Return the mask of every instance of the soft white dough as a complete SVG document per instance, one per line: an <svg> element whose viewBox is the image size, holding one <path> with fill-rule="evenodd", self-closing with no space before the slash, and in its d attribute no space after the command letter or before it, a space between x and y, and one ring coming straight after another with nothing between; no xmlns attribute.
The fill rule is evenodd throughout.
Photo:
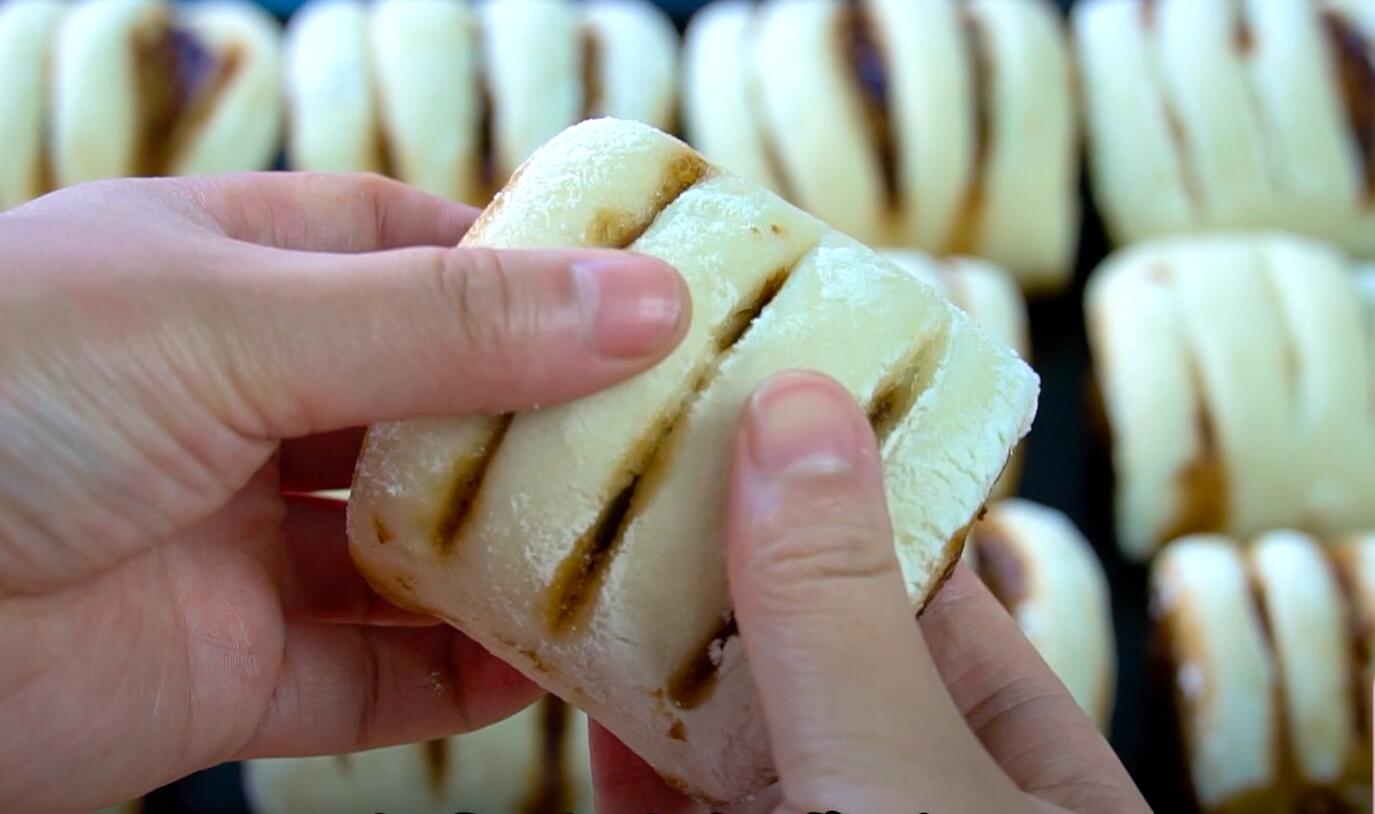
<svg viewBox="0 0 1375 814"><path fill-rule="evenodd" d="M916 388L882 447L897 550L913 605L918 608L953 563L966 530L1034 413L1037 378L1017 356L974 325L928 285L760 188L708 165L680 142L643 125L601 118L570 128L534 155L463 240L465 245L499 247L622 245L674 263L694 295L693 325L668 360L628 382L576 402L516 415L506 424L493 419L452 419L375 427L360 461L348 512L352 552L371 584L396 602L438 614L557 694L586 710L672 781L706 801L731 802L772 782L774 772L755 694L734 636L701 651L730 614L719 548L723 457L732 424L747 393L771 372L798 365L826 370L842 380L863 403L887 386ZM616 528L619 544L580 612L562 613L563 580L615 496L638 483ZM717 677L695 706L676 695L674 675L700 651L713 654ZM469 485L462 517L444 525L456 476ZM763 307L741 338L727 349L740 320Z"/></svg>
<svg viewBox="0 0 1375 814"><path fill-rule="evenodd" d="M1152 601L1171 647L1173 690L1176 694L1186 764L1200 805L1207 811L1233 797L1271 787L1279 772L1279 714L1274 705L1276 679L1261 624L1253 609L1242 552L1227 538L1200 535L1182 538L1164 549L1152 564Z"/></svg>
<svg viewBox="0 0 1375 814"><path fill-rule="evenodd" d="M1325 536L1375 525L1375 386L1375 350L1370 341L1373 319L1361 313L1361 278L1338 249L1311 240L1278 234L1221 235L1151 241L1110 257L1091 277L1086 292L1086 314L1096 373L1112 435L1119 541L1130 556L1143 559L1172 535L1211 529L1245 537L1280 527L1295 527Z"/></svg>
<svg viewBox="0 0 1375 814"><path fill-rule="evenodd" d="M970 547L976 563L983 545L1000 544L1007 554L1016 557L1020 571L1019 595L1007 609L1025 635L1064 684L1077 703L1104 732L1111 718L1116 680L1116 653L1108 583L1093 548L1063 512L1021 499L1011 499L992 504L970 534Z"/></svg>
<svg viewBox="0 0 1375 814"><path fill-rule="evenodd" d="M293 169L322 172L376 172L382 169L379 135L379 119L371 83L372 67L368 34L369 10L365 0L318 0L303 6L291 19L287 30L285 52L285 84L291 120L287 148L289 162Z"/></svg>
<svg viewBox="0 0 1375 814"><path fill-rule="evenodd" d="M407 814L451 814L456 811L489 812L519 812L541 791L539 784L549 743L542 721L547 701L540 701L507 719L473 732L444 739L442 751L422 742L335 756L259 759L244 763L244 787L255 814L320 814L362 811L403 812ZM586 715L567 707L563 712L565 729L553 753L559 756L567 810L576 814L593 814Z"/></svg>
<svg viewBox="0 0 1375 814"><path fill-rule="evenodd" d="M15 207L46 192L48 153L46 125L50 104L48 89L51 72L49 68L54 37L63 13L62 0L11 0L0 7L0 75L6 78L0 85L0 143L5 147L0 153L0 210Z"/></svg>

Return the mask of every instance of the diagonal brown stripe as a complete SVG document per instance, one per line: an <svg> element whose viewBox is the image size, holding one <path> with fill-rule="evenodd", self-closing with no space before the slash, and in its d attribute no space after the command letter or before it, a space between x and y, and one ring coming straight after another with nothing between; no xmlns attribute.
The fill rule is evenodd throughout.
<svg viewBox="0 0 1375 814"><path fill-rule="evenodd" d="M867 135L878 164L886 209L891 213L899 213L903 204L901 189L897 179L897 148L892 128L889 95L889 79L890 73L881 32L874 20L864 7L856 3L846 7L839 19L836 41L844 62L851 74L851 81L863 108Z"/></svg>
<svg viewBox="0 0 1375 814"><path fill-rule="evenodd" d="M1375 205L1375 44L1357 27L1335 11L1326 10L1321 15L1331 46L1340 95L1347 113L1352 147L1356 152L1367 207Z"/></svg>
<svg viewBox="0 0 1375 814"><path fill-rule="evenodd" d="M432 542L441 555L450 552L460 532L464 521L471 513L478 496L483 478L511 422L511 416L503 416L493 434L484 444L453 463L443 511L436 521L432 533Z"/></svg>
<svg viewBox="0 0 1375 814"><path fill-rule="evenodd" d="M964 196L950 232L946 252L950 254L976 254L985 203L985 177L991 148L994 66L987 38L977 17L966 9L961 14L961 25L965 35L970 62L974 123L974 154Z"/></svg>
<svg viewBox="0 0 1375 814"><path fill-rule="evenodd" d="M619 549L624 533L641 505L652 498L672 458L677 425L715 376L724 353L744 336L753 322L772 301L794 268L795 263L770 274L755 292L718 327L714 340L717 353L715 363L704 371L693 385L693 392L678 405L675 411L650 428L643 439L633 447L620 480L596 521L576 540L570 553L559 566L543 600L543 611L548 628L555 634L567 633L581 620L599 593L609 566Z"/></svg>

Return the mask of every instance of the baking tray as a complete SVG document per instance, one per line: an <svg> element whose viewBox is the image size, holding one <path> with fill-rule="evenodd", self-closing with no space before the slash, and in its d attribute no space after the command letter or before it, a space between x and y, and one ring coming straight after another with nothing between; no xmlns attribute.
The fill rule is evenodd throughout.
<svg viewBox="0 0 1375 814"><path fill-rule="evenodd" d="M1087 190L1083 181L1083 222L1073 284L1057 295L1031 301L1030 310L1034 366L1043 380L1038 416L1026 443L1025 466L1019 494L1065 512L1091 541L1105 569L1111 590L1118 659L1116 700L1110 735L1112 744L1156 811L1187 811L1178 794L1176 757L1172 749L1154 740L1158 732L1148 730L1148 675L1146 655L1148 628L1146 568L1123 560L1116 547L1111 513L1112 475L1103 437L1091 419L1091 368L1083 319L1082 296L1086 275L1109 253L1109 246ZM248 814L249 809L242 793L238 765L228 764L202 771L150 793L145 802L145 814ZM703 0L656 0L681 28ZM275 13L285 14L299 2L265 2ZM1076 0L1057 0L1057 5L1067 11Z"/></svg>

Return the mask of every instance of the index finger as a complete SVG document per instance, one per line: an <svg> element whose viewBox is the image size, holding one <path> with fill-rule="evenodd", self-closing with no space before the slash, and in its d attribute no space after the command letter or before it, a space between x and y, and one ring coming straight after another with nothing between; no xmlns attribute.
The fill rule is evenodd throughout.
<svg viewBox="0 0 1375 814"><path fill-rule="evenodd" d="M961 563L929 603L920 618L921 635L955 704L983 745L1020 788L1048 802L1082 814L1150 811L1127 773L1092 721L1079 707L988 589L969 569Z"/></svg>
<svg viewBox="0 0 1375 814"><path fill-rule="evenodd" d="M479 214L477 208L430 195L393 180L372 174L275 172L260 172L184 178L177 181L194 207L201 209L217 230L236 240L287 250L333 253L356 253L424 245L454 247Z"/></svg>

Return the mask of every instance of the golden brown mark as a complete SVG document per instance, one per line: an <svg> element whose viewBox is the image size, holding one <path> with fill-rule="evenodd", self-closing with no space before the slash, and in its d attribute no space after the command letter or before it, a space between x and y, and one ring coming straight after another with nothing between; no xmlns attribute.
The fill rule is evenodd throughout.
<svg viewBox="0 0 1375 814"><path fill-rule="evenodd" d="M941 361L947 353L950 335L948 327L943 327L923 342L907 359L895 364L875 389L867 408L867 415L880 446L908 413L920 397L930 386Z"/></svg>
<svg viewBox="0 0 1375 814"><path fill-rule="evenodd" d="M681 664L670 677L665 693L670 703L679 709L690 710L701 704L712 692L719 676L720 660L727 642L738 634L735 619L731 617L712 630L693 651L693 655Z"/></svg>
<svg viewBox="0 0 1375 814"><path fill-rule="evenodd" d="M636 212L614 209L602 209L595 213L584 234L584 243L589 246L608 248L627 248L647 230L660 213L684 192L707 176L711 168L701 156L685 148L680 154L669 162L659 186L652 195L646 211Z"/></svg>
<svg viewBox="0 0 1375 814"><path fill-rule="evenodd" d="M389 528L385 525L380 516L374 515L372 520L374 530L378 544L383 545L390 543L394 539L392 533Z"/></svg>
<svg viewBox="0 0 1375 814"><path fill-rule="evenodd" d="M770 232L776 236L781 236L785 231L782 225L774 223L769 225Z"/></svg>
<svg viewBox="0 0 1375 814"><path fill-rule="evenodd" d="M668 470L676 447L679 422L695 398L691 396L682 401L674 412L661 418L628 453L622 474L610 491L611 496L594 522L573 544L572 552L560 563L542 601L545 620L551 632L557 635L569 632L584 618L599 593L610 565L619 549L625 532L641 506L653 497ZM792 270L791 265L772 272L718 327L714 339L716 362L699 373L693 384L694 395L703 392L714 377L724 353L735 345L782 288Z"/></svg>
<svg viewBox="0 0 1375 814"><path fill-rule="evenodd" d="M1367 206L1375 205L1375 56L1375 46L1366 38L1361 30L1337 12L1330 10L1322 12L1322 18L1331 45L1340 92L1347 114L1353 148L1356 152Z"/></svg>
<svg viewBox="0 0 1375 814"><path fill-rule="evenodd" d="M1268 598L1259 578L1254 559L1248 556L1245 560L1247 586L1250 600L1249 609L1260 628L1269 662L1275 666L1271 707L1278 712L1275 717L1274 753L1278 756L1280 778L1288 775L1297 776L1297 772L1290 772L1288 768L1296 765L1291 745L1288 716L1284 714L1286 691L1284 675L1279 668L1280 659L1275 642L1275 637L1268 613Z"/></svg>
<svg viewBox="0 0 1375 814"><path fill-rule="evenodd" d="M547 696L539 702L539 737L540 749L537 775L529 785L530 792L517 808L521 814L566 814L572 807L571 784L567 782L568 775L564 762L568 733L569 709L563 702L552 696Z"/></svg>
<svg viewBox="0 0 1375 814"><path fill-rule="evenodd" d="M347 754L334 755L333 757L337 770L346 775L351 774L352 770L352 766L351 755Z"/></svg>
<svg viewBox="0 0 1375 814"><path fill-rule="evenodd" d="M967 186L947 244L947 254L975 254L979 241L985 205L985 178L991 147L991 135L994 69L988 42L979 20L972 14L963 12L961 22L965 34L970 61L974 104L974 153Z"/></svg>
<svg viewBox="0 0 1375 814"><path fill-rule="evenodd" d="M974 520L951 535L942 548L941 559L945 564L942 570L927 587L925 593L917 599L916 615L919 617L924 612L930 601L948 580L959 565L965 544ZM980 512L985 511L985 507L981 507Z"/></svg>
<svg viewBox="0 0 1375 814"><path fill-rule="evenodd" d="M584 25L581 31L583 104L582 119L602 115L604 90L601 77L602 45L596 30L592 26Z"/></svg>
<svg viewBox="0 0 1375 814"><path fill-rule="evenodd" d="M394 578L396 586L403 594L413 591L414 587L414 583L406 576L398 574Z"/></svg>
<svg viewBox="0 0 1375 814"><path fill-rule="evenodd" d="M1224 531L1227 523L1228 480L1224 463L1217 449L1212 421L1206 405L1200 405L1198 416L1200 432L1200 449L1198 455L1181 469L1177 476L1181 506L1174 519L1166 528L1161 541L1167 541L1191 533Z"/></svg>
<svg viewBox="0 0 1375 814"><path fill-rule="evenodd" d="M971 532L971 544L975 549L978 575L1001 605L1011 611L1026 600L1028 577L1024 561L1010 542L1003 529L993 524L978 524Z"/></svg>
<svg viewBox="0 0 1375 814"><path fill-rule="evenodd" d="M422 747L427 776L431 791L435 798L440 798L445 794L447 758L447 742L443 739L434 739L425 742Z"/></svg>
<svg viewBox="0 0 1375 814"><path fill-rule="evenodd" d="M685 726L682 719L674 718L667 733L668 737L671 739L684 742L687 740L686 735Z"/></svg>
<svg viewBox="0 0 1375 814"><path fill-rule="evenodd" d="M1255 39L1253 29L1243 10L1238 9L1233 24L1233 45L1242 59L1246 59L1252 56L1255 46Z"/></svg>
<svg viewBox="0 0 1375 814"><path fill-rule="evenodd" d="M213 111L219 98L242 66L244 55L238 47L229 47L218 53L206 45L193 33L174 26L167 11L153 16L134 32L132 44L136 90L139 107L139 126L135 173L143 176L168 174L194 131Z"/></svg>
<svg viewBox="0 0 1375 814"><path fill-rule="evenodd" d="M1327 563L1342 596L1349 651L1352 662L1352 674L1350 678L1354 719L1354 730L1358 736L1358 742L1368 744L1371 739L1371 702L1368 693L1370 688L1366 684L1366 666L1371 655L1369 643L1375 630L1375 622L1364 614L1357 599L1354 569L1358 566L1350 559L1352 553L1339 547L1324 547Z"/></svg>
<svg viewBox="0 0 1375 814"><path fill-rule="evenodd" d="M837 42L844 64L848 67L863 110L867 136L878 163L886 211L898 213L902 207L901 187L898 182L897 149L891 119L889 97L889 75L882 32L863 5L857 3L847 5L838 19Z"/></svg>
<svg viewBox="0 0 1375 814"><path fill-rule="evenodd" d="M470 453L456 460L452 466L444 507L433 528L432 543L441 555L446 554L452 549L466 518L470 516L478 498L483 478L511 422L509 414L500 420L495 431L484 443Z"/></svg>
<svg viewBox="0 0 1375 814"><path fill-rule="evenodd" d="M516 177L515 173L508 179L501 179L495 142L495 118L493 97L490 86L490 78L483 67L479 72L479 111L478 148L477 152L478 168L477 176L482 197L490 200L494 197L498 188L512 184Z"/></svg>
<svg viewBox="0 0 1375 814"><path fill-rule="evenodd" d="M742 338L754 321L774 299L791 273L792 266L777 269L763 280L759 288L743 301L722 323L717 331L714 343L718 356L732 347Z"/></svg>

